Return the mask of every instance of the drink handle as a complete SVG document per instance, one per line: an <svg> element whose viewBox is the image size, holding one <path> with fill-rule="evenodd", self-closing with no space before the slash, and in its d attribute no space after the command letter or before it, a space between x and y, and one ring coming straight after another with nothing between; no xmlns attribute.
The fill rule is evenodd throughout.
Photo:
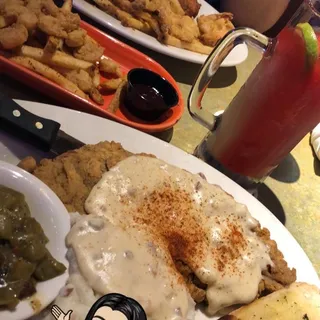
<svg viewBox="0 0 320 320"><path fill-rule="evenodd" d="M235 46L243 42L262 51L268 49L273 40L250 28L237 28L227 33L218 43L211 53L202 67L193 85L188 98L188 106L189 112L194 119L202 125L211 131L214 129L216 121L216 116L202 108L201 102L207 88L216 72L225 58L232 50Z"/></svg>

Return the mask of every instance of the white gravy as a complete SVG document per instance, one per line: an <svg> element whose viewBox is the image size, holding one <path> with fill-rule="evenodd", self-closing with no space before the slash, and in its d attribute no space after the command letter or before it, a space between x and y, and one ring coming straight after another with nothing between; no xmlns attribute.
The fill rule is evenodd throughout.
<svg viewBox="0 0 320 320"><path fill-rule="evenodd" d="M73 250L81 273L89 285L96 293L103 295L110 293L121 293L138 301L144 309L149 319L156 320L168 320L191 319L195 305L185 285L182 277L174 268L170 257L153 243L145 232L136 228L125 229L114 225L105 218L92 215L80 217L73 226L67 237L67 246Z"/></svg>
<svg viewBox="0 0 320 320"><path fill-rule="evenodd" d="M272 263L268 253L269 249L257 236L253 229L259 225L244 205L238 203L219 187L208 183L201 177L170 165L158 159L140 156L132 156L122 161L105 174L91 192L86 202L86 212L106 217L114 224L128 229L126 233L106 222L104 231L95 231L83 220L82 224L85 231L81 232L77 228L72 230L69 240L76 252L82 272L97 291L116 291L120 289L131 297L139 297L138 301L145 299L144 307L152 308L161 304L164 283L168 283L168 273L163 262L158 265L158 275L154 277L146 265L157 264L150 252L145 249L145 243L132 226L142 226L153 238L153 243L174 259L184 261L206 287L206 296L208 303L208 313L213 315L223 308L236 304L249 303L257 296L259 282L262 278L261 272ZM181 310L187 310L187 300L181 286L176 284L174 288ZM131 260L122 256L127 249L131 251L135 258ZM143 275L144 283L139 283L133 274ZM162 314L154 318L165 319ZM162 311L169 315L170 311Z"/></svg>

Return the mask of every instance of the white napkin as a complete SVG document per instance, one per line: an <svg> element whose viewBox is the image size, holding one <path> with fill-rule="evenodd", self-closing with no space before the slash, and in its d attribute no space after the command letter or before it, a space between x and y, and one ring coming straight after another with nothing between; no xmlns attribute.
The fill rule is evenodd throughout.
<svg viewBox="0 0 320 320"><path fill-rule="evenodd" d="M311 134L311 143L318 158L320 161L320 122L314 129Z"/></svg>

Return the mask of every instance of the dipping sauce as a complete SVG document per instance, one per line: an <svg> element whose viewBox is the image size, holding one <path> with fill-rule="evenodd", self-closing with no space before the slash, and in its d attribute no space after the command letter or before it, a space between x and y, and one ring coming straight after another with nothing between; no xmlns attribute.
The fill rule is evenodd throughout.
<svg viewBox="0 0 320 320"><path fill-rule="evenodd" d="M141 119L151 121L158 119L163 114L178 103L178 96L176 91L170 83L159 75L149 70L141 68L133 69L128 73L128 80L127 91L125 99L125 104L128 110L134 115Z"/></svg>
<svg viewBox="0 0 320 320"><path fill-rule="evenodd" d="M36 283L54 278L64 273L66 269L64 265L54 259L46 247L48 240L41 226L35 219L31 217L28 205L25 200L24 195L16 191L0 185L0 307L12 309L23 299L32 296L36 291Z"/></svg>
<svg viewBox="0 0 320 320"><path fill-rule="evenodd" d="M166 109L166 105L163 97L161 93L154 87L142 84L137 84L134 86L137 93L143 100L148 101L153 104L155 110L159 109L160 110L164 110Z"/></svg>
<svg viewBox="0 0 320 320"><path fill-rule="evenodd" d="M237 304L244 304L252 302L257 296L259 283L262 278L262 271L266 269L268 265L273 265L269 255L269 249L253 230L260 225L250 214L246 206L238 203L228 194L219 187L208 183L199 176L168 164L158 159L140 156L132 156L122 161L105 173L99 183L95 185L88 198L85 205L87 212L106 217L114 224L126 229L143 228L148 235L152 237L152 243L175 262L183 261L197 277L206 289L206 299L208 303L208 313L213 315L223 308ZM114 273L118 268L109 252L109 268L114 268ZM115 233L114 242L110 242L113 251L118 246ZM96 276L96 272L91 263L90 267L92 276ZM83 268L88 272L87 263L83 263ZM75 247L77 242L73 240Z"/></svg>

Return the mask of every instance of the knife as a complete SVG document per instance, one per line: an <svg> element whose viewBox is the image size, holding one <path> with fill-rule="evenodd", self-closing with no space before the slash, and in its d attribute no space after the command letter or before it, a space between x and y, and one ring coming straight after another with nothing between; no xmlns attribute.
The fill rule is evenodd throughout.
<svg viewBox="0 0 320 320"><path fill-rule="evenodd" d="M49 152L55 156L57 156L67 151L77 149L83 146L85 144L59 129L61 125L58 122L38 116L26 110L10 98L4 97L0 97L0 130L2 130L45 152Z"/></svg>

